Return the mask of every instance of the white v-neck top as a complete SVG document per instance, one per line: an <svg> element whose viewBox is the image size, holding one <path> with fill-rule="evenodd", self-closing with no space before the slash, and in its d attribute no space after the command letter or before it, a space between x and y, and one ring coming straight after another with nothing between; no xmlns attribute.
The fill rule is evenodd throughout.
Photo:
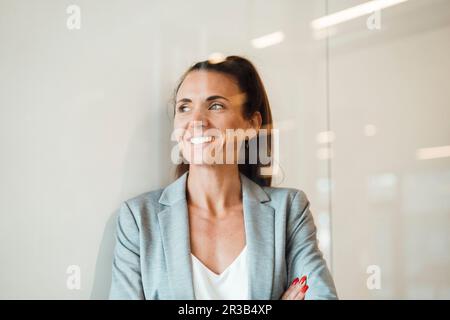
<svg viewBox="0 0 450 320"><path fill-rule="evenodd" d="M198 300L248 300L248 284L247 251L247 247L246 245L237 258L219 275L213 272L208 268L196 257L191 252L191 259L193 274L193 279L195 298Z"/></svg>

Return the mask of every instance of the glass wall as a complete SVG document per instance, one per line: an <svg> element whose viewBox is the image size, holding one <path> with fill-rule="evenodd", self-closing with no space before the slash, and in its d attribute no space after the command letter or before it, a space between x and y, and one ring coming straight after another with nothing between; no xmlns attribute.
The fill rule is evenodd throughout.
<svg viewBox="0 0 450 320"><path fill-rule="evenodd" d="M336 138L332 144L331 178L333 182L332 199L332 231L334 274L342 298L366 298L371 299L412 298L437 299L450 297L450 85L448 78L450 67L450 2L443 0L412 1L403 2L376 12L332 26L330 30L328 64L330 128ZM330 13L342 12L367 1L353 1L331 0L328 7ZM378 274L381 279L379 286L370 277Z"/></svg>

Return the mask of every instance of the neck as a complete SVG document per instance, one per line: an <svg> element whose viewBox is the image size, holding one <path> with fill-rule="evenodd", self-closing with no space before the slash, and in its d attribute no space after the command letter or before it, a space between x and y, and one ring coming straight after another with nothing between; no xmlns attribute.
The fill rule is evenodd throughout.
<svg viewBox="0 0 450 320"><path fill-rule="evenodd" d="M187 198L189 204L209 212L213 215L223 214L228 209L241 205L242 201L241 186L239 171L237 165L227 165L190 165L187 183Z"/></svg>

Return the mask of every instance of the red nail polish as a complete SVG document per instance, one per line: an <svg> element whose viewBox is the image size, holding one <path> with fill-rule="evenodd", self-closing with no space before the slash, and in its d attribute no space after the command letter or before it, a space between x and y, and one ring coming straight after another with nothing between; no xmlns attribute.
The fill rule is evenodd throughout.
<svg viewBox="0 0 450 320"><path fill-rule="evenodd" d="M303 276L300 280L300 284L304 284L302 283L306 282L307 277L305 276Z"/></svg>
<svg viewBox="0 0 450 320"><path fill-rule="evenodd" d="M306 286L302 287L301 292L304 293L308 290L309 286L308 285L304 285Z"/></svg>
<svg viewBox="0 0 450 320"><path fill-rule="evenodd" d="M299 281L298 277L296 278L295 278L291 285L296 285Z"/></svg>

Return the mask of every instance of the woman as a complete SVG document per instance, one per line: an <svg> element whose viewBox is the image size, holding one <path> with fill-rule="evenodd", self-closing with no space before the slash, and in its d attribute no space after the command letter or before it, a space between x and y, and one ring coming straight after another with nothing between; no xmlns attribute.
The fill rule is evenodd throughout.
<svg viewBox="0 0 450 320"><path fill-rule="evenodd" d="M316 299L337 299L334 282L317 245L316 230L305 193L295 189L270 187L271 177L262 174L263 164L259 156L254 162L248 146L262 148L263 144L255 143L265 129L269 138L272 122L270 107L262 81L251 62L241 57L231 56L218 63L207 61L197 63L184 74L175 92L174 131L184 163L177 165L178 179L165 188L143 194L122 203L117 228L117 241L113 266L110 299L284 299L289 300ZM271 144L270 138L265 150L270 156ZM245 149L239 148L244 140Z"/></svg>

